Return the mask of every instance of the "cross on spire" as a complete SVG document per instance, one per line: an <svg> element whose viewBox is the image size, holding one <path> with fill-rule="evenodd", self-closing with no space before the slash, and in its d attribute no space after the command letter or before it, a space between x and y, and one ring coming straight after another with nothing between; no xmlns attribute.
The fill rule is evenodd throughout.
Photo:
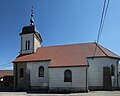
<svg viewBox="0 0 120 96"><path fill-rule="evenodd" d="M31 14L30 25L34 25L34 19L33 18L34 14L33 9L33 5L32 7Z"/></svg>

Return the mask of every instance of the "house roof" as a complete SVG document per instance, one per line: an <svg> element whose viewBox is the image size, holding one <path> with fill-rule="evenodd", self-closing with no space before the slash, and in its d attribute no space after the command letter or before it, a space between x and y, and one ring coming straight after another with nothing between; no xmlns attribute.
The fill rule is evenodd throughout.
<svg viewBox="0 0 120 96"><path fill-rule="evenodd" d="M0 70L0 77L9 76L13 76L13 70Z"/></svg>
<svg viewBox="0 0 120 96"><path fill-rule="evenodd" d="M87 64L87 57L110 57L120 59L120 57L109 50L93 42L94 43L89 43L77 44L73 44L58 46L53 46L43 47L39 47L35 53L21 56L18 56L13 62L13 63L24 62L41 61L46 60L50 60L50 62L49 67L53 67L68 66L86 66ZM96 45L97 45L97 47L95 55L93 56Z"/></svg>

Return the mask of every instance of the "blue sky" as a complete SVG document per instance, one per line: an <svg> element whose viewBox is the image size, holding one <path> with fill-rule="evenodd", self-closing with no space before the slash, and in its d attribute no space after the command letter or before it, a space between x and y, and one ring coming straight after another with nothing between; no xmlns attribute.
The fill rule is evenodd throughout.
<svg viewBox="0 0 120 96"><path fill-rule="evenodd" d="M0 65L6 65L6 67L4 66L0 67L0 69L10 69L12 68L12 64L6 64L15 59L18 54L19 54L20 48L20 38L19 34L21 31L23 26L26 26L30 24L29 20L30 20L30 12L32 5L34 8L34 16L35 24L41 35L43 39L43 41L42 45L45 46L59 45L80 43L93 42L95 41L97 37L100 20L103 4L104 0L0 0L0 46L1 44L0 51ZM110 0L110 3L103 30L99 43L117 54L120 55L120 44L119 46L120 41L119 37L120 33L120 0Z"/></svg>

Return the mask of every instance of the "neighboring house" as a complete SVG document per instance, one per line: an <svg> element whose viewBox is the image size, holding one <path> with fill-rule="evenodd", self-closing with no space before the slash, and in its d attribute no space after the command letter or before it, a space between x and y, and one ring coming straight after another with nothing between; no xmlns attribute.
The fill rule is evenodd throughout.
<svg viewBox="0 0 120 96"><path fill-rule="evenodd" d="M0 70L0 91L5 91L8 90L6 91L13 90L13 70Z"/></svg>
<svg viewBox="0 0 120 96"><path fill-rule="evenodd" d="M73 44L66 45L56 46L41 47L42 39L34 24L33 23L35 22L31 22L31 24L32 25L23 27L21 34L20 32L21 40L21 46L20 55L13 61L14 69L14 88L17 90L47 90L51 92L75 92L93 90L100 90L104 89L107 90L111 90L115 88L118 88L118 64L120 57L109 50L99 45L94 42L93 43ZM95 54L94 53L95 49L96 45L97 47Z"/></svg>

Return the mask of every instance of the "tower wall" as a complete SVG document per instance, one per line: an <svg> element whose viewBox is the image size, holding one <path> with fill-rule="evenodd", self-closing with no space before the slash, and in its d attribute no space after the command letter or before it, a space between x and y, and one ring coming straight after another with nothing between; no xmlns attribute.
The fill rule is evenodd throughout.
<svg viewBox="0 0 120 96"><path fill-rule="evenodd" d="M35 46L34 41L34 33L30 33L32 34L27 34L21 35L21 49L20 53L23 54L27 54L35 52L34 51L34 44ZM29 41L30 42L29 49L26 49L26 45L27 47L26 42Z"/></svg>

